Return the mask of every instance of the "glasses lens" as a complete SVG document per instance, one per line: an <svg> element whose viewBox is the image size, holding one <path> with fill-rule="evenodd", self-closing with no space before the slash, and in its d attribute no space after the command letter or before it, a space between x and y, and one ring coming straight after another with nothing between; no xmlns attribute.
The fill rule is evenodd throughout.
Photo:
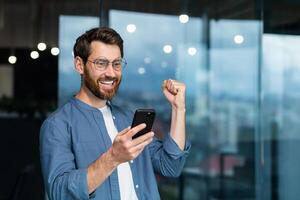
<svg viewBox="0 0 300 200"><path fill-rule="evenodd" d="M106 69L109 64L109 61L108 60L98 59L100 60L95 60L95 62L94 62L97 68L100 68L98 69L102 70Z"/></svg>
<svg viewBox="0 0 300 200"><path fill-rule="evenodd" d="M95 64L96 68L98 68L100 70L104 70L109 66L110 62L111 61L104 59L96 59L93 63ZM124 59L119 59L121 60L116 60L111 62L112 63L112 67L116 70L120 70L125 67L127 63Z"/></svg>

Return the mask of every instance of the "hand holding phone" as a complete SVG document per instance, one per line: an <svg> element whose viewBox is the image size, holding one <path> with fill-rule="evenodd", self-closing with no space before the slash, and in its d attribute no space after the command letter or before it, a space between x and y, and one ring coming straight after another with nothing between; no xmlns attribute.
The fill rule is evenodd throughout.
<svg viewBox="0 0 300 200"><path fill-rule="evenodd" d="M155 115L155 110L153 109L137 109L135 112L131 127L133 128L134 127L140 124L145 123L146 125L146 127L142 130L135 134L132 138L133 139L134 139L151 131L153 123L154 123Z"/></svg>

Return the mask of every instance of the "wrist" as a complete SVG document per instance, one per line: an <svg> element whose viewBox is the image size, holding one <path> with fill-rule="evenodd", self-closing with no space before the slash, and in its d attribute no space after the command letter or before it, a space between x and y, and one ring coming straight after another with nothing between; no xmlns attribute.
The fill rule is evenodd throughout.
<svg viewBox="0 0 300 200"><path fill-rule="evenodd" d="M106 153L107 158L110 163L111 163L114 168L115 168L121 163L119 162L118 161L115 154L114 153L112 147L111 148L110 147Z"/></svg>
<svg viewBox="0 0 300 200"><path fill-rule="evenodd" d="M185 112L186 110L185 105L179 105L181 106L175 105L177 106L173 105L172 108L173 111L180 112Z"/></svg>

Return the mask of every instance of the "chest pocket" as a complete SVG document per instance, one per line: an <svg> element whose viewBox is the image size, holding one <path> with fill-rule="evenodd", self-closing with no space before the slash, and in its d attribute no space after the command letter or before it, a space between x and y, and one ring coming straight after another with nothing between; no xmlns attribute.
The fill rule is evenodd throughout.
<svg viewBox="0 0 300 200"><path fill-rule="evenodd" d="M73 148L75 160L76 164L78 168L84 168L91 164L94 161L101 155L106 151L105 147L100 145L99 142L95 141L81 141L83 142L78 142L73 144Z"/></svg>

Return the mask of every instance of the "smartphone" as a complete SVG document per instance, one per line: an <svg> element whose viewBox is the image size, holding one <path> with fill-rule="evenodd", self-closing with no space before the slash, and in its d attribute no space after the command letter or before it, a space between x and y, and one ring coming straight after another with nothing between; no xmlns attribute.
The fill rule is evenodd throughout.
<svg viewBox="0 0 300 200"><path fill-rule="evenodd" d="M151 131L152 130L152 126L154 122L155 116L155 110L153 109L137 109L135 112L131 127L132 128L140 124L145 123L146 125L146 127L142 130L135 134L132 138L133 139L134 139L147 133Z"/></svg>

